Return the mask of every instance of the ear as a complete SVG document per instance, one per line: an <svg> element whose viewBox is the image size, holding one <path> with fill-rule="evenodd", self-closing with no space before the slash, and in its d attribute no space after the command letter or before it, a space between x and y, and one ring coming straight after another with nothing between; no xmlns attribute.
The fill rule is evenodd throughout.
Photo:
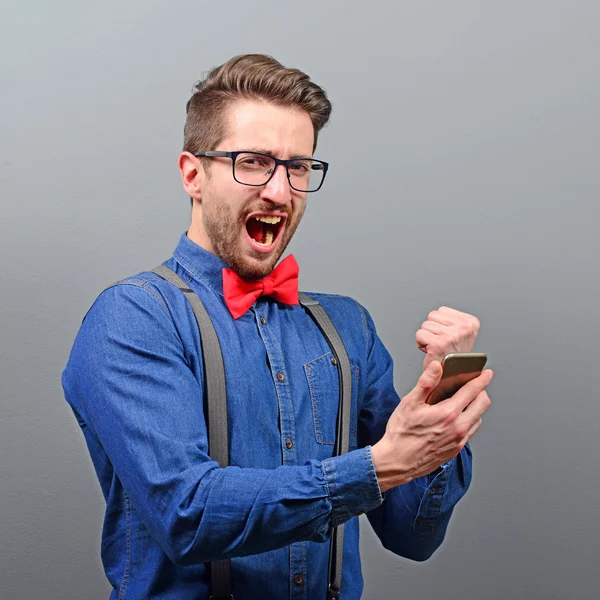
<svg viewBox="0 0 600 600"><path fill-rule="evenodd" d="M189 196L197 200L201 200L203 182L204 184L205 172L200 160L188 152L184 152L179 156L178 165L180 172L184 189Z"/></svg>

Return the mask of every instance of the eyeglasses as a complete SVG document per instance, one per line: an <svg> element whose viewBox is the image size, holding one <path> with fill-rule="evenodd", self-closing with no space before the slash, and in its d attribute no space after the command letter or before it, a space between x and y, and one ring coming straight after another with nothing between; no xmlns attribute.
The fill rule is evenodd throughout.
<svg viewBox="0 0 600 600"><path fill-rule="evenodd" d="M290 187L297 191L304 192L317 192L321 187L328 169L328 163L310 158L296 158L285 160L279 159L268 154L258 152L242 151L229 152L225 151L204 151L195 153L195 157L226 157L232 159L233 177L238 183L251 186L262 186L267 184L273 176L278 166L282 165L285 167Z"/></svg>

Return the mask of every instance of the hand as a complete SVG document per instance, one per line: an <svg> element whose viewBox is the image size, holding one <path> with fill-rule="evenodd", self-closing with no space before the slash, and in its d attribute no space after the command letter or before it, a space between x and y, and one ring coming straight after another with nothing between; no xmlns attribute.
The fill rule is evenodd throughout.
<svg viewBox="0 0 600 600"><path fill-rule="evenodd" d="M428 314L428 320L424 322L416 335L417 347L426 354L423 365L424 371L431 362L437 360L441 361L447 354L455 352L469 352L473 350L480 327L480 321L473 316L448 307L443 306Z"/></svg>
<svg viewBox="0 0 600 600"><path fill-rule="evenodd" d="M433 406L426 404L427 397L440 381L442 373L441 363L433 361L420 377L414 389L403 398L390 417L383 438L372 447L372 456L380 487L382 492L430 473L459 453L481 425L483 415L491 403L486 391L494 373L489 369L466 384L453 396Z"/></svg>

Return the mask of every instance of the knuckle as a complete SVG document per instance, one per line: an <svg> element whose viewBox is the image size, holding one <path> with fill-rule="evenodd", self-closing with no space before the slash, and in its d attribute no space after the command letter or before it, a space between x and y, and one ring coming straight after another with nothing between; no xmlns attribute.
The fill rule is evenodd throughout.
<svg viewBox="0 0 600 600"><path fill-rule="evenodd" d="M485 402L483 394L486 394L485 389L486 386L480 382L476 382L473 388L472 401Z"/></svg>
<svg viewBox="0 0 600 600"><path fill-rule="evenodd" d="M446 409L443 418L443 422L445 427L449 427L454 426L457 420L460 413L458 409L453 408L451 409Z"/></svg>
<svg viewBox="0 0 600 600"><path fill-rule="evenodd" d="M460 327L460 331L464 337L470 336L473 332L474 331L473 324L470 322L463 322Z"/></svg>
<svg viewBox="0 0 600 600"><path fill-rule="evenodd" d="M416 333L415 338L418 344L422 345L426 345L427 339L424 331L421 330Z"/></svg>
<svg viewBox="0 0 600 600"><path fill-rule="evenodd" d="M483 392L483 399L484 411L486 411L491 405L491 400L489 396L486 392Z"/></svg>
<svg viewBox="0 0 600 600"><path fill-rule="evenodd" d="M489 396L484 386L482 386L482 388L478 393L477 395L479 400L483 402L489 401Z"/></svg>
<svg viewBox="0 0 600 600"><path fill-rule="evenodd" d="M456 455L458 455L464 448L465 447L468 440L462 439L456 444Z"/></svg>
<svg viewBox="0 0 600 600"><path fill-rule="evenodd" d="M454 438L456 442L459 442L463 440L467 435L469 431L469 427L467 422L467 424L461 424L460 426L456 426L455 429L455 434Z"/></svg>

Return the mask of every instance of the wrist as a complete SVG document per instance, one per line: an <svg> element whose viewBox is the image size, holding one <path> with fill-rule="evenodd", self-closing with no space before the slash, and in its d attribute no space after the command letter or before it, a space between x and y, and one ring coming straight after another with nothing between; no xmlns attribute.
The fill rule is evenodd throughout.
<svg viewBox="0 0 600 600"><path fill-rule="evenodd" d="M373 464L381 492L383 493L394 487L411 481L413 478L410 474L408 469L403 469L398 463L396 453L393 452L393 446L388 442L384 436L381 440L371 447L371 452Z"/></svg>

